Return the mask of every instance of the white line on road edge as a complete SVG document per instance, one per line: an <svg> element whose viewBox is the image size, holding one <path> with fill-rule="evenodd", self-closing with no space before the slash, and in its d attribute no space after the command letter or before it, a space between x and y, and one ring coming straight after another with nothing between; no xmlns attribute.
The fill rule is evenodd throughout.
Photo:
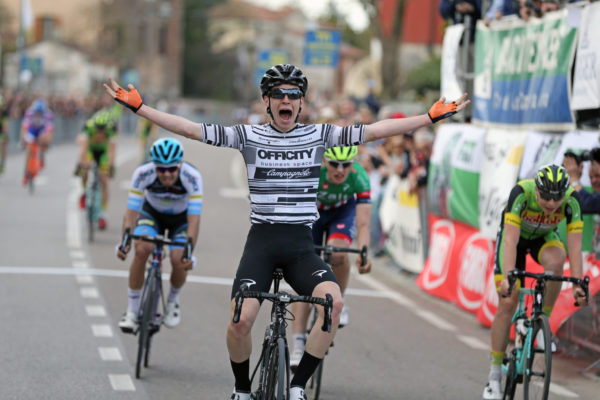
<svg viewBox="0 0 600 400"><path fill-rule="evenodd" d="M135 387L130 375L126 374L109 374L108 376L113 390L118 391L135 391Z"/></svg>
<svg viewBox="0 0 600 400"><path fill-rule="evenodd" d="M94 299L99 297L99 293L97 289L94 287L84 287L80 289L80 293L83 298Z"/></svg>
<svg viewBox="0 0 600 400"><path fill-rule="evenodd" d="M462 342L468 346L474 349L481 350L489 350L490 346L489 345L474 337L470 336L461 335L457 335L457 338Z"/></svg>
<svg viewBox="0 0 600 400"><path fill-rule="evenodd" d="M569 390L564 387L557 384L551 382L549 390L558 396L572 398L578 398L581 397L577 394ZM536 381L535 384L541 386L541 383Z"/></svg>

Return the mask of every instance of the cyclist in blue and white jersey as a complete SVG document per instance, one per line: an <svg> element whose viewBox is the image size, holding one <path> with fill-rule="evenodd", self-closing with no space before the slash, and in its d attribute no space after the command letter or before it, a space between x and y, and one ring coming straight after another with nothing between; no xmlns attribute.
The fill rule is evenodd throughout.
<svg viewBox="0 0 600 400"><path fill-rule="evenodd" d="M53 117L53 113L48 107L44 99L38 97L25 112L21 127L21 141L27 146L26 163L29 158L30 148L30 144L37 142L40 144L40 167L43 168L45 164L45 153L47 149L52 141L54 129ZM23 184L26 185L28 180L26 174L23 178Z"/></svg>
<svg viewBox="0 0 600 400"><path fill-rule="evenodd" d="M170 138L161 138L154 143L150 150L151 161L138 167L133 174L122 230L129 228L136 235L145 235L153 237L168 230L168 237L183 244L190 238L194 247L198 236L203 200L203 182L201 173L192 165L183 161L183 148L177 140ZM137 312L144 279L145 264L155 245L145 241L134 241L135 253L129 272L128 307L119 323L121 330L126 333L134 333L137 323ZM164 323L168 327L172 328L180 324L181 314L179 303L179 295L187 276L187 271L193 268L195 259L182 261L184 247L170 247L170 258L172 269ZM117 245L117 256L124 261L129 250L129 245L123 253Z"/></svg>
<svg viewBox="0 0 600 400"><path fill-rule="evenodd" d="M367 125L358 124L344 127L327 124L306 125L297 123L308 87L308 82L301 70L291 64L279 64L268 69L262 78L260 86L263 101L271 120L265 125L237 125L229 127L205 123L196 123L176 115L165 113L144 105L140 95L132 84L127 91L111 79L104 87L109 95L141 116L174 133L215 146L235 148L241 152L246 163L251 205L250 219L252 224L232 289L231 314L234 309L233 297L242 283L249 284L252 290L268 291L271 285L273 268L283 266L285 279L298 294L324 297L328 292L333 298L333 327L330 333L321 331L324 310L319 306L319 320L307 339L306 350L291 382L289 400L305 400L304 387L325 354L336 332L343 301L339 285L332 271L314 251L311 227L318 217L316 202L322 157L327 149L336 146L349 146L401 134L448 117L461 110L469 103L465 95L453 102L444 105L444 97L435 103L427 114L396 120L386 120ZM227 331L227 343L235 384L232 400L247 400L251 398L249 372L251 349L251 330L261 304L255 299L245 299L239 323L230 322Z"/></svg>

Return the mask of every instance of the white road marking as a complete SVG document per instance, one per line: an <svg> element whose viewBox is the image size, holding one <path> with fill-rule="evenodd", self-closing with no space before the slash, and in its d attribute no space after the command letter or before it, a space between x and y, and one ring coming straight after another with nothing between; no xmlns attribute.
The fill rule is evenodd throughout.
<svg viewBox="0 0 600 400"><path fill-rule="evenodd" d="M83 284L92 284L93 282L93 277L90 275L78 275L74 278L76 279L78 283Z"/></svg>
<svg viewBox="0 0 600 400"><path fill-rule="evenodd" d="M457 335L458 340L459 340L468 346L474 349L481 350L489 350L490 346L487 344L476 338L471 336Z"/></svg>
<svg viewBox="0 0 600 400"><path fill-rule="evenodd" d="M93 324L91 326L93 334L97 337L113 337L113 332L111 326L106 324Z"/></svg>
<svg viewBox="0 0 600 400"><path fill-rule="evenodd" d="M88 261L84 260L73 260L72 263L73 268L77 268L76 269L80 268L85 269L85 268L89 268L89 264Z"/></svg>
<svg viewBox="0 0 600 400"><path fill-rule="evenodd" d="M96 287L84 287L80 289L80 293L83 298L94 299L99 297L99 293Z"/></svg>
<svg viewBox="0 0 600 400"><path fill-rule="evenodd" d="M395 291L390 288L384 284L367 275L356 275L356 278L372 288L375 289L375 292L384 294L393 301L410 309L416 308L415 303L406 297Z"/></svg>
<svg viewBox="0 0 600 400"><path fill-rule="evenodd" d="M84 308L86 308L86 312L88 316L93 317L104 317L107 315L106 310L104 306L94 305L88 305Z"/></svg>
<svg viewBox="0 0 600 400"><path fill-rule="evenodd" d="M70 253L70 257L73 259L85 259L86 257L86 253L82 250L71 250Z"/></svg>
<svg viewBox="0 0 600 400"><path fill-rule="evenodd" d="M110 381L111 387L116 391L135 391L135 387L132 379L130 375L126 374L109 374L108 376Z"/></svg>
<svg viewBox="0 0 600 400"><path fill-rule="evenodd" d="M577 394L569 390L564 387L557 384L551 382L549 390L553 393L558 396L572 398L578 398L581 397ZM541 382L535 382L535 384L541 386Z"/></svg>
<svg viewBox="0 0 600 400"><path fill-rule="evenodd" d="M440 330L455 331L457 330L457 327L431 312L426 310L421 310L416 312L415 311L415 315L419 317L433 325Z"/></svg>
<svg viewBox="0 0 600 400"><path fill-rule="evenodd" d="M100 356L103 361L122 361L122 357L120 352L118 348L114 347L99 347L98 349Z"/></svg>

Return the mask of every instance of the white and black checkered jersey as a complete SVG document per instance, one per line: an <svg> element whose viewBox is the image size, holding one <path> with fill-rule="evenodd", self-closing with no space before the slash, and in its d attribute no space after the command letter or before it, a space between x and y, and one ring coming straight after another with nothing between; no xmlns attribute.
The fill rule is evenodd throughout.
<svg viewBox="0 0 600 400"><path fill-rule="evenodd" d="M228 127L211 124L202 124L203 132L203 142L211 145L238 149L243 155L247 169L251 206L250 221L255 224L266 223L279 223L311 225L318 217L316 201L322 157L328 147L358 145L364 142L364 125L341 127L329 124L305 125L299 124L291 131L284 133L278 131L269 124L261 125L239 125Z"/></svg>

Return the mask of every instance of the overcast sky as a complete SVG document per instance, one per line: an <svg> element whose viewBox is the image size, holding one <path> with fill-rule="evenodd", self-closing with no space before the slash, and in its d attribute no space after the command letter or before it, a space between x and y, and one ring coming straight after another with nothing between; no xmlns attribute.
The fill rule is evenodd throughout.
<svg viewBox="0 0 600 400"><path fill-rule="evenodd" d="M307 16L312 19L316 19L327 12L328 0L245 0L268 8L276 9L286 5L290 5L299 6ZM346 19L352 28L359 31L365 29L368 24L368 18L363 8L358 0L332 0L336 5L337 9L341 14L346 16Z"/></svg>

